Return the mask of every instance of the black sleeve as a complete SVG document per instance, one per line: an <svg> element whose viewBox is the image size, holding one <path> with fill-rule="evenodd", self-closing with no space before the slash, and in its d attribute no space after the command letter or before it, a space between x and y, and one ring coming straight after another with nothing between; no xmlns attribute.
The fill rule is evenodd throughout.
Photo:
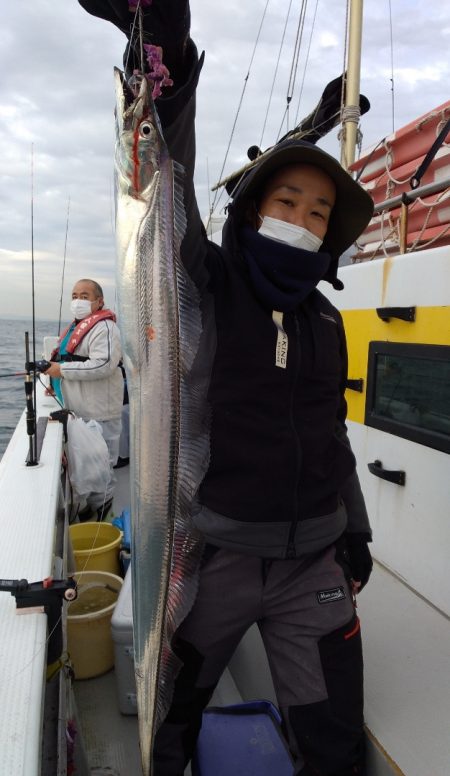
<svg viewBox="0 0 450 776"><path fill-rule="evenodd" d="M193 42L189 41L187 48L185 61L187 76L180 88L168 95L160 97L156 103L164 134L171 158L181 164L185 171L184 202L187 219L187 229L181 248L181 258L187 270L199 289L203 291L208 284L209 278L205 265L208 243L206 233L199 213L194 186L194 174L196 149L195 132L195 91L203 61L203 55L198 59L197 50Z"/></svg>
<svg viewBox="0 0 450 776"><path fill-rule="evenodd" d="M79 4L87 11L93 15L111 22L123 32L128 35L132 25L133 19L133 15L129 10L129 3L125 0L79 0Z"/></svg>
<svg viewBox="0 0 450 776"><path fill-rule="evenodd" d="M199 59L195 45L189 36L190 22L189 0L153 0L151 6L142 7L144 42L162 47L163 52L162 59L169 71L174 86L165 88L162 96L156 100L156 106L171 158L182 165L185 171L184 200L187 219L187 229L181 248L181 257L188 272L201 291L206 287L209 279L205 266L208 243L200 216L194 191L195 145L195 94L204 56ZM129 76L135 67L141 70L140 51L134 12L130 11L128 0L79 0L82 7L90 13L113 23L127 36L128 42L124 56L124 69Z"/></svg>
<svg viewBox="0 0 450 776"><path fill-rule="evenodd" d="M171 72L171 76L176 82L175 89L183 76L184 56L184 48L189 37L190 21L189 0L154 0L148 6L141 2L141 8L143 24L143 42L163 47L165 64ZM126 35L129 42L125 51L124 60L125 69L131 73L134 68L141 69L139 32L135 10L129 8L134 4L129 0L79 0L80 5L89 13L112 23Z"/></svg>

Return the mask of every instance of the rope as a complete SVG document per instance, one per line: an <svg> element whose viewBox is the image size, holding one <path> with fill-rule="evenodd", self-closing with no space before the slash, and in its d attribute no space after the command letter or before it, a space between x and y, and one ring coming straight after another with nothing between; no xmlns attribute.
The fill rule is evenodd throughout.
<svg viewBox="0 0 450 776"><path fill-rule="evenodd" d="M413 242L405 249L408 253L425 249L441 239L450 230L450 224L448 224L436 235L420 245L423 234L428 227L428 224L434 209L444 200L450 197L450 188L447 188L437 196L433 202L425 202L422 198L418 197L411 205L409 209L410 213L419 204L429 209L420 230ZM381 248L385 256L389 256L386 246L386 242L396 234L396 239L395 243L398 247L400 243L399 230L400 232L400 215L393 222L391 211L383 210L380 215L381 240L368 258L361 258L360 261L374 260ZM386 217L389 222L388 228L390 230L385 235L385 221ZM358 246L360 250L364 250L362 246Z"/></svg>
<svg viewBox="0 0 450 776"><path fill-rule="evenodd" d="M415 246L415 250L423 250L427 248L434 243L443 237L450 229L450 224L449 224L437 235L426 242L419 246Z"/></svg>
<svg viewBox="0 0 450 776"><path fill-rule="evenodd" d="M360 116L361 114L359 105L351 105L349 106L345 106L342 108L341 115L343 121L350 121L357 124L359 123Z"/></svg>
<svg viewBox="0 0 450 776"><path fill-rule="evenodd" d="M431 217L433 210L441 201L449 196L450 189L446 189L438 195L436 199L431 203L425 203L422 198L418 197L414 204L418 202L424 207L429 209L421 229L418 235L408 250L409 252L414 250L418 245ZM450 227L450 224L443 229L441 233L432 238L421 246L421 248L426 247L441 238Z"/></svg>

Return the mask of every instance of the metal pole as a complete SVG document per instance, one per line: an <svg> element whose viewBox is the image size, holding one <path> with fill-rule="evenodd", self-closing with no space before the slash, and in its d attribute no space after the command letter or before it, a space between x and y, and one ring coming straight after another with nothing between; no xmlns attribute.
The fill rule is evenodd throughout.
<svg viewBox="0 0 450 776"><path fill-rule="evenodd" d="M401 207L400 222L400 251L402 254L406 253L407 245L408 223L408 204L406 201L402 201Z"/></svg>
<svg viewBox="0 0 450 776"><path fill-rule="evenodd" d="M355 160L355 152L360 112L359 105L362 31L363 5L363 0L351 0L350 7L349 35L347 73L345 95L345 105L342 118L343 128L343 135L341 147L341 164L346 170Z"/></svg>

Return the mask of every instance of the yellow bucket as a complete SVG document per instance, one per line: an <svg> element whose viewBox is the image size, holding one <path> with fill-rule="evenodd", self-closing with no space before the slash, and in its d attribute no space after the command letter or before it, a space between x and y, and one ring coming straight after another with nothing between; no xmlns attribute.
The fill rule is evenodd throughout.
<svg viewBox="0 0 450 776"><path fill-rule="evenodd" d="M114 648L111 631L111 617L123 583L122 578L110 573L89 571L73 574L77 582L78 597L68 605L67 624L67 638L68 650L76 679L85 679L98 676L110 670L114 665Z"/></svg>
<svg viewBox="0 0 450 776"><path fill-rule="evenodd" d="M119 552L122 534L119 528L108 523L89 522L76 524L69 526L70 537L75 558L76 570L81 572L89 570L102 571L120 575Z"/></svg>

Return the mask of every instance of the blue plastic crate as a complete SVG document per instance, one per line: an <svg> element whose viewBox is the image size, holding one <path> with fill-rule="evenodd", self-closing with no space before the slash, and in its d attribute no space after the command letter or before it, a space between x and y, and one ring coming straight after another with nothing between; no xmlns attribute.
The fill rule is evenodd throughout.
<svg viewBox="0 0 450 776"><path fill-rule="evenodd" d="M206 709L203 715L202 726L192 766L193 776L292 776L294 771L293 763L280 727L281 719L278 710L268 701L254 701L236 705Z"/></svg>

